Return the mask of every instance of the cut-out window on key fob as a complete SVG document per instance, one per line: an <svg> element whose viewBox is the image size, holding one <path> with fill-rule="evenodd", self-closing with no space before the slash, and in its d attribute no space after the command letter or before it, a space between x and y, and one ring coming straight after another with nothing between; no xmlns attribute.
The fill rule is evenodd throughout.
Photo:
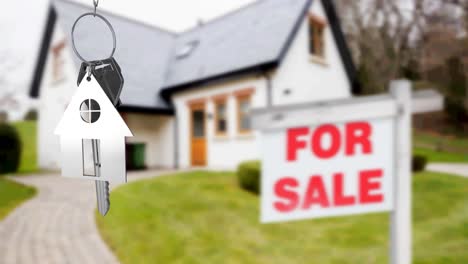
<svg viewBox="0 0 468 264"><path fill-rule="evenodd" d="M80 114L83 121L87 123L95 123L99 118L101 114L101 109L99 105L95 100L91 99L87 99L81 103L80 108Z"/></svg>

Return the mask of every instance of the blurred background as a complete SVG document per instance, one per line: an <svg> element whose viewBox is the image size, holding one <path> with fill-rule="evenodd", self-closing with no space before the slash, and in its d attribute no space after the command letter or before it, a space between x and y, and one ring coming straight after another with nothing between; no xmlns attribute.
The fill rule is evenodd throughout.
<svg viewBox="0 0 468 264"><path fill-rule="evenodd" d="M387 92L390 80L409 79L415 89L436 89L445 96L444 111L413 116L413 217L414 237L413 250L415 263L468 263L468 0L251 0L147 1L101 0L97 10L111 21L118 34L116 58L126 79L120 113L136 136L127 142L127 165L131 184L119 187L112 192L110 213L104 218L96 215L93 183L63 179L58 176L59 144L53 131L74 92L80 62L71 50L69 35L73 21L83 12L93 12L93 0L19 0L3 2L0 11L0 238L0 263L356 263L386 263L388 256L388 213L262 226L258 222L258 189L260 173L256 143L257 132L250 130L249 112L251 108L329 100ZM110 36L106 26L90 16L77 29L77 46L86 58L96 58L110 51ZM195 139L206 138L201 145ZM316 90L300 90L310 86Z"/></svg>

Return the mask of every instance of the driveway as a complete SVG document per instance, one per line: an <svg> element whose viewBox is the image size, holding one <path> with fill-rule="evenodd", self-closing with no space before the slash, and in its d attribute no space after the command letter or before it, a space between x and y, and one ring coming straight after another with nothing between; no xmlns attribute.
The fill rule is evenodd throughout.
<svg viewBox="0 0 468 264"><path fill-rule="evenodd" d="M431 163L427 166L427 170L437 172L458 175L464 177L468 177L468 164L464 163Z"/></svg>
<svg viewBox="0 0 468 264"><path fill-rule="evenodd" d="M100 237L95 223L94 212L96 205L96 195L93 181L69 179L54 175L45 175L35 176L27 176L10 178L23 184L35 186L38 190L38 195L20 206L10 214L7 218L0 222L0 264L57 263L61 264L74 263L118 263L117 259ZM131 181L152 177L168 173L168 171L146 171L137 173L129 173L128 178Z"/></svg>

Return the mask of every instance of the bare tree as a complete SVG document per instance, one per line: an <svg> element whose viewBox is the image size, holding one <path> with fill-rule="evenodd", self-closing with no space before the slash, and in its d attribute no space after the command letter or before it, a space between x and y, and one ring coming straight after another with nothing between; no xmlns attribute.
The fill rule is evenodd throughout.
<svg viewBox="0 0 468 264"><path fill-rule="evenodd" d="M424 50L423 46L430 29L429 25L436 20L443 20L446 25L455 25L456 19L451 12L451 2L468 2L468 0L414 0L410 1L396 0L341 0L337 3L345 25L345 30L356 55L354 59L358 62L360 78L363 84L365 93L373 93L380 92L386 89L386 85L392 79L403 77L415 77L419 71L418 67Z"/></svg>

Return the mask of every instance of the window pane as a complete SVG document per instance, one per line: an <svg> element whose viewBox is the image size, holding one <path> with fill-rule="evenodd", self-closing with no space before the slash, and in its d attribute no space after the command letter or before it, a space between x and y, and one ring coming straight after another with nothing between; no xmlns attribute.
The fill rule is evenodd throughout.
<svg viewBox="0 0 468 264"><path fill-rule="evenodd" d="M310 22L309 25L309 52L312 54L316 53L315 52L315 43L314 30L314 26L313 22Z"/></svg>
<svg viewBox="0 0 468 264"><path fill-rule="evenodd" d="M248 100L245 100L241 101L240 105L241 109L241 112L244 114L249 114L250 110L250 100L246 99Z"/></svg>
<svg viewBox="0 0 468 264"><path fill-rule="evenodd" d="M99 112L92 112L90 113L91 119L91 123L92 123L96 122L99 118L101 113Z"/></svg>
<svg viewBox="0 0 468 264"><path fill-rule="evenodd" d="M217 115L218 119L225 119L226 111L226 105L223 103L219 103L221 104L217 104Z"/></svg>
<svg viewBox="0 0 468 264"><path fill-rule="evenodd" d="M204 137L205 133L205 125L204 127L205 118L204 111L202 110L196 110L192 112L193 132L193 137L196 138Z"/></svg>
<svg viewBox="0 0 468 264"><path fill-rule="evenodd" d="M249 99L245 99L240 102L240 115L241 113L240 122L240 129L243 130L249 130L251 129L250 110L250 101Z"/></svg>
<svg viewBox="0 0 468 264"><path fill-rule="evenodd" d="M223 103L218 103L216 106L216 130L217 132L221 132L223 133L227 131L226 112L226 105L223 101Z"/></svg>
<svg viewBox="0 0 468 264"><path fill-rule="evenodd" d="M84 101L83 101L81 105L80 106L80 111L89 111L90 109L89 104L90 106L89 99L88 99Z"/></svg>
<svg viewBox="0 0 468 264"><path fill-rule="evenodd" d="M99 152L100 140L96 139L82 139L82 151L83 171L83 175L86 176L97 176L96 169L96 163L99 163L98 157ZM93 140L95 145L94 146L94 150L93 147Z"/></svg>
<svg viewBox="0 0 468 264"><path fill-rule="evenodd" d="M323 52L323 37L324 39L323 33L323 29L320 25L317 29L317 39L318 37L317 46L317 55L323 56L321 55L325 54Z"/></svg>
<svg viewBox="0 0 468 264"><path fill-rule="evenodd" d="M251 130L251 121L249 116L243 116L243 118L241 120L241 129L244 130Z"/></svg>
<svg viewBox="0 0 468 264"><path fill-rule="evenodd" d="M88 111L86 112L80 112L81 117L84 122L89 123L91 122L91 117L90 113L92 113Z"/></svg>
<svg viewBox="0 0 468 264"><path fill-rule="evenodd" d="M100 107L98 103L96 103L98 102L92 99L90 99L91 108L89 109L95 111L100 110Z"/></svg>
<svg viewBox="0 0 468 264"><path fill-rule="evenodd" d="M217 127L217 131L220 132L226 132L227 130L226 120L222 119L220 120L218 120Z"/></svg>

